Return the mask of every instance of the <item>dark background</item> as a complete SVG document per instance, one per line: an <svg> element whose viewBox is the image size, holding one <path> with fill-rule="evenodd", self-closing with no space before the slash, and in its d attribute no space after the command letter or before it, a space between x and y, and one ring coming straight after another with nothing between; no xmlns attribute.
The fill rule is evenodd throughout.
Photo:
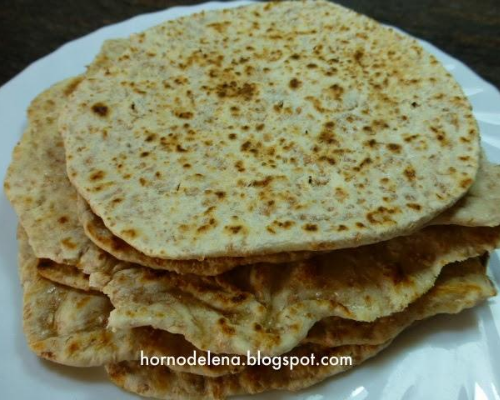
<svg viewBox="0 0 500 400"><path fill-rule="evenodd" d="M14 1L0 0L0 86L32 62L54 50L66 42L79 37L100 27L120 21L138 14L164 9L176 5L200 3L199 1L151 0L18 0ZM429 41L446 52L463 61L485 79L500 87L500 0L337 0L337 2L370 16L381 22L397 26L418 37Z"/></svg>

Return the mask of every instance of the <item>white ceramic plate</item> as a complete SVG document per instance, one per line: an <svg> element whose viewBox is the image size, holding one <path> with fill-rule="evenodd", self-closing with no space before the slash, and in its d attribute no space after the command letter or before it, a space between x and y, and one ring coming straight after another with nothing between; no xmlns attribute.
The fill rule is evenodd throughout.
<svg viewBox="0 0 500 400"><path fill-rule="evenodd" d="M292 394L280 392L259 396L259 399L380 399L500 400L500 299L497 297L479 307L456 316L440 316L427 321L403 333L387 350L361 366L302 392ZM102 368L79 369L61 366L41 360L29 351L21 330L21 292L17 273L15 232L17 220L3 192L0 198L0 386L3 399L69 400L98 399L136 399L137 397L123 392L108 381ZM247 2L221 3L212 2L197 6L172 8L165 11L139 16L118 24L106 27L65 45L56 51L31 65L0 89L0 179L3 181L13 148L20 137L26 124L25 110L36 95L57 81L84 72L84 67L91 62L105 39L123 37L157 24L165 20L204 10L242 5ZM485 149L490 160L500 163L500 93L461 63L426 42L421 42L423 46L437 57L456 78L474 106L475 115L479 122ZM500 264L497 256L493 256L490 273L500 284Z"/></svg>

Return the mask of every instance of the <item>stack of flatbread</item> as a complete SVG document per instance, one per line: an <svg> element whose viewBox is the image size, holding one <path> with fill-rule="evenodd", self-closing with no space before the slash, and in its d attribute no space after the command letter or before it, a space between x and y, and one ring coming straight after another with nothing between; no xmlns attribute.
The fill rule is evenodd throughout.
<svg viewBox="0 0 500 400"><path fill-rule="evenodd" d="M300 365L295 368L235 365L141 365L140 355L174 357L213 354L248 356L351 356L354 366L377 354L405 329L418 321L443 313L453 314L474 306L496 293L485 272L487 255L500 244L500 166L489 163L481 151L478 127L463 91L443 66L414 40L358 14L326 1L268 3L202 13L170 21L125 39L107 41L84 75L60 82L35 98L28 111L28 125L14 153L4 187L19 218L19 269L24 292L23 323L28 344L37 355L55 362L78 367L105 366L113 383L141 395L165 399L214 399L275 389L300 390L351 367L343 365Z"/></svg>

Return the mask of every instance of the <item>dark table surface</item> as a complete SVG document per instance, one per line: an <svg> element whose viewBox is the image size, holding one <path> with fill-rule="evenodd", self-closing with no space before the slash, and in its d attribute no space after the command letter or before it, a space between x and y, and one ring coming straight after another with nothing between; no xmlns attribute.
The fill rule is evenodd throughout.
<svg viewBox="0 0 500 400"><path fill-rule="evenodd" d="M126 19L138 14L164 9L175 5L200 3L200 1L152 0L83 0L79 1L57 0L0 0L0 85L6 82L32 62L54 50L66 42L79 37L100 27ZM429 41L443 50L466 63L481 76L500 88L500 0L337 0L337 2L370 16L381 22L397 26L418 37Z"/></svg>

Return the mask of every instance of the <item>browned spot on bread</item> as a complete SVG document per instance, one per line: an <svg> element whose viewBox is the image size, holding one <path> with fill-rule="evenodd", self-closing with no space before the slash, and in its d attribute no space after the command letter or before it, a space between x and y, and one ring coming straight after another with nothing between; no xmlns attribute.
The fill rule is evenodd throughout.
<svg viewBox="0 0 500 400"><path fill-rule="evenodd" d="M274 178L271 176L267 176L266 178L259 180L254 180L251 184L251 186L256 187L265 187L269 185L272 181Z"/></svg>
<svg viewBox="0 0 500 400"><path fill-rule="evenodd" d="M387 149L391 151L396 153L400 153L401 151L401 145L393 143L390 143L386 145Z"/></svg>
<svg viewBox="0 0 500 400"><path fill-rule="evenodd" d="M93 112L102 117L104 117L108 115L109 110L107 106L103 103L101 102L97 102L99 103L94 104L91 108Z"/></svg>
<svg viewBox="0 0 500 400"><path fill-rule="evenodd" d="M276 234L276 232L273 228L272 226L268 226L267 225L266 230L272 234Z"/></svg>
<svg viewBox="0 0 500 400"><path fill-rule="evenodd" d="M257 86L253 83L244 83L240 86L236 81L232 81L228 83L222 83L216 87L216 91L217 95L221 98L233 98L240 97L246 100L250 100L257 92Z"/></svg>
<svg viewBox="0 0 500 400"><path fill-rule="evenodd" d="M65 247L69 248L70 249L74 249L78 246L69 238L65 238L61 240L61 244Z"/></svg>
<svg viewBox="0 0 500 400"><path fill-rule="evenodd" d="M125 229L127 230L122 230L121 233L122 235L132 239L133 238L137 237L138 235L137 231L134 229Z"/></svg>
<svg viewBox="0 0 500 400"><path fill-rule="evenodd" d="M327 162L327 163L331 165L335 165L336 164L336 160L334 158L325 156L321 156L319 159L319 161Z"/></svg>
<svg viewBox="0 0 500 400"><path fill-rule="evenodd" d="M342 224L338 226L337 230L340 231L344 231L348 230L348 227Z"/></svg>
<svg viewBox="0 0 500 400"><path fill-rule="evenodd" d="M98 185L94 187L91 191L93 192L97 192L101 191L104 187L103 185Z"/></svg>
<svg viewBox="0 0 500 400"><path fill-rule="evenodd" d="M368 157L363 160L362 160L358 166L353 167L353 168L355 171L359 171L364 167L372 163L373 162L371 158Z"/></svg>
<svg viewBox="0 0 500 400"><path fill-rule="evenodd" d="M470 186L473 182L473 180L469 178L465 179L464 179L460 182L460 186L465 189L466 188Z"/></svg>
<svg viewBox="0 0 500 400"><path fill-rule="evenodd" d="M66 216L61 216L58 220L59 223L62 224L66 224L64 223L68 222L68 217Z"/></svg>
<svg viewBox="0 0 500 400"><path fill-rule="evenodd" d="M296 78L294 78L290 80L289 85L290 88L295 89L299 88L302 84L302 82Z"/></svg>
<svg viewBox="0 0 500 400"><path fill-rule="evenodd" d="M173 114L175 114L175 116L181 119L192 119L194 115L194 113L189 111L177 111Z"/></svg>
<svg viewBox="0 0 500 400"><path fill-rule="evenodd" d="M389 208L381 206L376 209L366 214L366 217L370 223L375 224L384 224L388 223L392 224L394 221L391 217L391 215L399 212L399 208Z"/></svg>
<svg viewBox="0 0 500 400"><path fill-rule="evenodd" d="M419 135L415 135L417 134L409 136L408 136L404 138L405 142L411 142L417 138L418 138Z"/></svg>
<svg viewBox="0 0 500 400"><path fill-rule="evenodd" d="M284 102L282 101L278 103L273 105L273 107L274 111L279 112L281 112L284 106Z"/></svg>
<svg viewBox="0 0 500 400"><path fill-rule="evenodd" d="M235 329L232 327L228 325L227 320L223 317L217 321L218 324L221 328L224 334L225 333L227 335L232 335L235 333Z"/></svg>
<svg viewBox="0 0 500 400"><path fill-rule="evenodd" d="M415 179L416 175L416 174L415 170L411 167L409 166L404 170L404 174L409 181L413 181Z"/></svg>
<svg viewBox="0 0 500 400"><path fill-rule="evenodd" d="M354 54L354 59L358 64L361 63L361 60L364 54L365 53L361 50L357 50Z"/></svg>
<svg viewBox="0 0 500 400"><path fill-rule="evenodd" d="M333 96L336 100L341 100L342 96L344 92L344 88L341 86L337 84L334 84L329 87L329 88Z"/></svg>
<svg viewBox="0 0 500 400"><path fill-rule="evenodd" d="M213 212L216 208L216 206L212 206L208 207L204 212L204 215L208 215Z"/></svg>
<svg viewBox="0 0 500 400"><path fill-rule="evenodd" d="M55 358L53 353L50 351L44 351L40 353L40 355L41 357L46 359L51 360Z"/></svg>
<svg viewBox="0 0 500 400"><path fill-rule="evenodd" d="M312 232L318 231L318 225L309 223L302 226L303 230L307 231Z"/></svg>
<svg viewBox="0 0 500 400"><path fill-rule="evenodd" d="M224 21L222 22L216 22L208 24L206 25L211 28L212 28L218 32L219 33L224 33L226 30L231 24L231 22L229 21Z"/></svg>
<svg viewBox="0 0 500 400"><path fill-rule="evenodd" d="M418 211L421 210L422 206L417 203L406 203L407 207L411 208Z"/></svg>
<svg viewBox="0 0 500 400"><path fill-rule="evenodd" d="M90 176L90 180L94 181L101 180L104 178L105 174L105 172L101 170L100 170L93 172Z"/></svg>
<svg viewBox="0 0 500 400"><path fill-rule="evenodd" d="M332 121L331 121L324 123L323 128L318 137L318 139L320 143L333 144L339 144L339 143L333 130L335 123Z"/></svg>
<svg viewBox="0 0 500 400"><path fill-rule="evenodd" d="M338 187L336 188L335 189L335 196L338 200L342 202L343 201L347 198L349 197L348 193L343 189L339 187Z"/></svg>
<svg viewBox="0 0 500 400"><path fill-rule="evenodd" d="M238 233L242 232L243 228L243 226L241 225L234 225L232 226L225 226L225 229L229 231L234 234L238 234Z"/></svg>
<svg viewBox="0 0 500 400"><path fill-rule="evenodd" d="M210 218L208 222L208 223L205 224L197 228L197 232L201 233L207 231L212 228L217 226L218 224L215 218Z"/></svg>
<svg viewBox="0 0 500 400"><path fill-rule="evenodd" d="M294 225L295 223L294 221L290 220L282 221L284 222L275 220L273 223L273 225L283 229L288 229Z"/></svg>
<svg viewBox="0 0 500 400"><path fill-rule="evenodd" d="M83 79L84 78L79 78L74 80L65 88L64 93L65 96L68 96L76 89Z"/></svg>

